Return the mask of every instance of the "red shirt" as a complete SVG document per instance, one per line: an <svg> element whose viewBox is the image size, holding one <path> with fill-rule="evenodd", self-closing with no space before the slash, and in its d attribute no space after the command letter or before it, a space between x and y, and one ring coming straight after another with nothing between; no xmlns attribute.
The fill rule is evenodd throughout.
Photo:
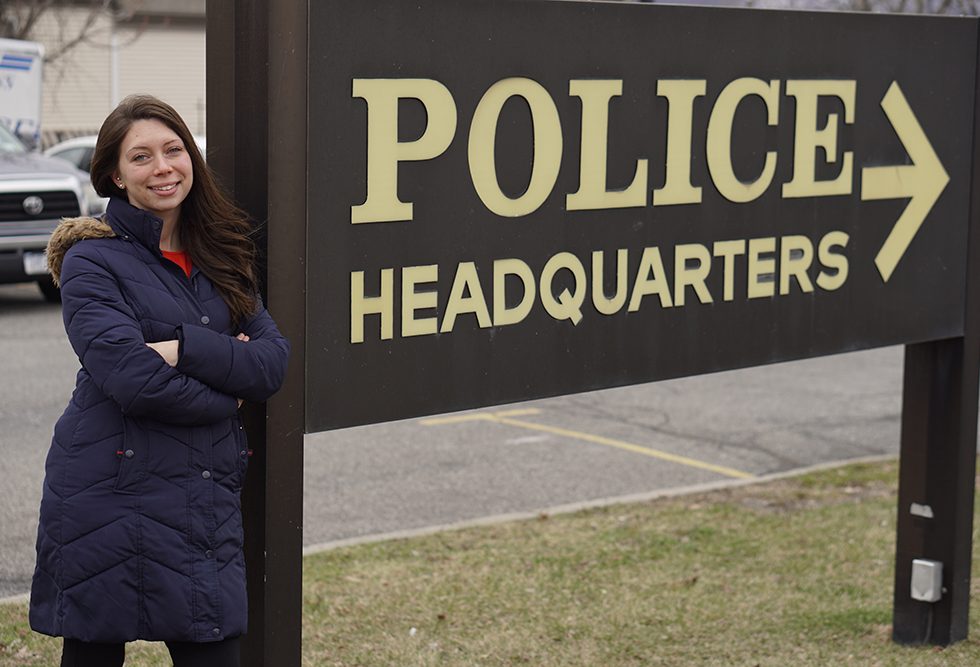
<svg viewBox="0 0 980 667"><path fill-rule="evenodd" d="M162 253L165 258L173 262L183 269L188 278L190 276L192 269L192 264L190 258L185 251L171 251L161 250Z"/></svg>

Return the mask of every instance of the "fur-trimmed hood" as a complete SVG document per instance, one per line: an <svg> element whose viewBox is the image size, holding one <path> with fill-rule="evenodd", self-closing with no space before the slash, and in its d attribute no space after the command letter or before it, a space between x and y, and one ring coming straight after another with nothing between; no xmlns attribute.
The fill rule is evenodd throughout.
<svg viewBox="0 0 980 667"><path fill-rule="evenodd" d="M66 253L76 242L87 239L109 238L117 235L107 222L102 219L87 217L67 218L63 219L51 236L47 248L47 262L55 285L60 285L61 266Z"/></svg>

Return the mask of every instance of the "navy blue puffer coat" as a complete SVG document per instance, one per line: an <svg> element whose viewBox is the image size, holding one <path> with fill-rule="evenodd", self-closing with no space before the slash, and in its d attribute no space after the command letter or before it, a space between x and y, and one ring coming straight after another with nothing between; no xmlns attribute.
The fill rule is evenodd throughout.
<svg viewBox="0 0 980 667"><path fill-rule="evenodd" d="M243 634L248 626L240 494L249 454L238 415L237 398L263 402L282 385L289 345L263 308L242 325L233 327L227 307L209 279L194 267L190 278L159 252L161 220L113 197L105 221L88 218L64 221L49 245L49 264L61 283L65 327L81 366L69 405L56 424L46 466L30 610L31 627L42 633L87 641L116 642L136 640L216 641ZM144 343L180 339L180 359L175 369ZM251 337L247 343L233 337L241 331Z"/></svg>

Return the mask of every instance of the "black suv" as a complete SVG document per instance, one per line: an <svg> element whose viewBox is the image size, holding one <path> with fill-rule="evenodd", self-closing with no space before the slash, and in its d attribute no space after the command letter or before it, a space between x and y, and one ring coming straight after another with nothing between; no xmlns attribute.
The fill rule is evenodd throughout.
<svg viewBox="0 0 980 667"><path fill-rule="evenodd" d="M63 217L72 217L90 213L90 202L97 207L97 199L89 184L88 175L64 161L30 152L0 123L0 283L10 283L36 281L48 301L59 301L60 296L48 273L44 251L51 233Z"/></svg>

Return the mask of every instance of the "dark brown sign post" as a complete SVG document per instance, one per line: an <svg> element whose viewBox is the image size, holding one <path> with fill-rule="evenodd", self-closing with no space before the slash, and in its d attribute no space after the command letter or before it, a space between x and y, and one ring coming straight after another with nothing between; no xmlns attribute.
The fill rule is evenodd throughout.
<svg viewBox="0 0 980 667"><path fill-rule="evenodd" d="M305 362L305 286L307 21L307 3L281 0L269 3L253 0L207 0L208 160L238 201L258 223L258 238L265 252L265 295L268 307L293 347L284 388L266 405L246 405L246 429L254 454L243 498L249 602L249 629L243 646L242 663L245 667L299 667L301 660L304 376Z"/></svg>
<svg viewBox="0 0 980 667"><path fill-rule="evenodd" d="M896 641L946 644L967 636L980 346L980 242L971 229L980 190L976 175L978 23L972 19L736 10L533 0L316 1L209 0L209 158L256 220L268 221L268 305L294 343L294 363L286 389L253 417L253 437L266 438L246 493L252 608L247 664L298 665L301 578L302 433L896 344L907 344L902 433L894 634ZM921 574L940 571L942 584L923 593Z"/></svg>

